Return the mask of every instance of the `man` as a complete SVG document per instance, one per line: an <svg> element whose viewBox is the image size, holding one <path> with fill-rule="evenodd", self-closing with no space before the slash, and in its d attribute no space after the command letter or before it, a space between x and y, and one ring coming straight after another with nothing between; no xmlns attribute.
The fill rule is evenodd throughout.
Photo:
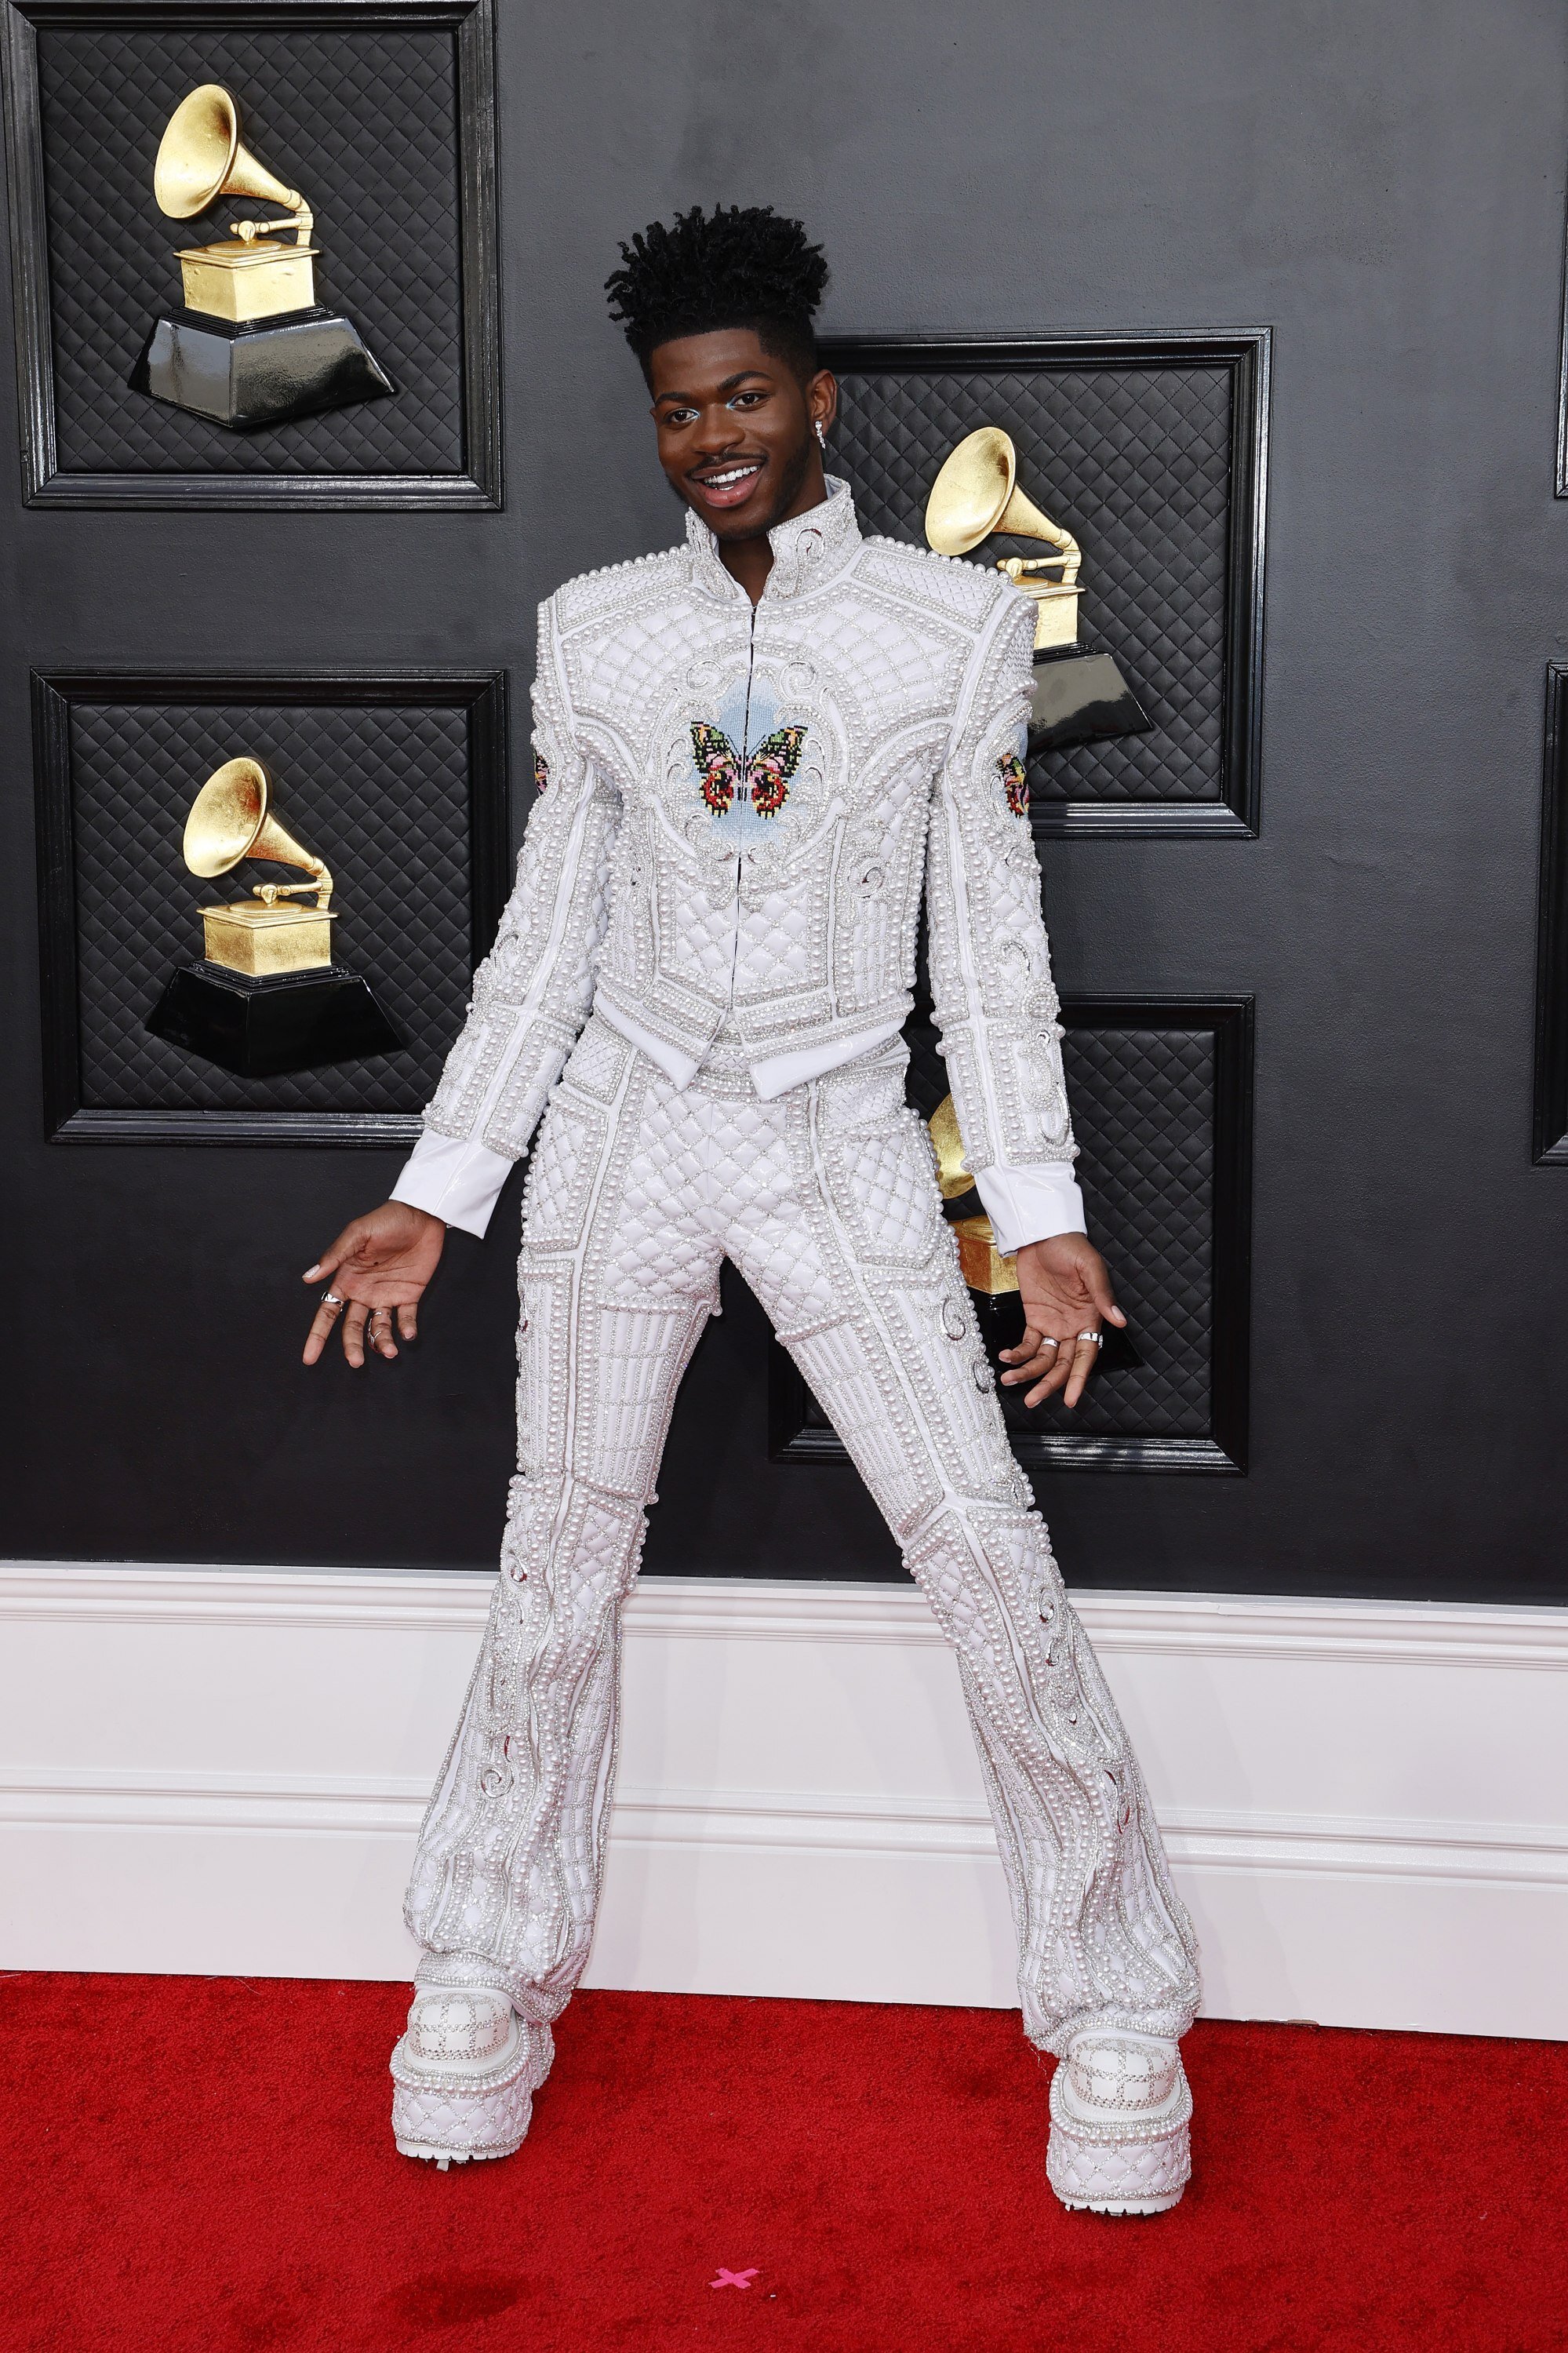
<svg viewBox="0 0 1568 2353"><path fill-rule="evenodd" d="M1027 1330L1003 1379L1076 1403L1114 1305L1105 1266L1084 1235L1022 763L1035 608L994 573L860 534L848 492L821 464L837 390L812 342L827 269L796 221L723 207L636 237L608 290L649 385L661 464L689 512L684 546L571 581L541 608L533 742L539 790L509 905L416 1147L388 1204L350 1225L306 1278L331 1277L304 1353L314 1363L338 1321L351 1365L410 1337L448 1224L481 1235L505 1177L547 1113L527 1179L521 1270L519 1448L497 1592L475 1679L422 1831L406 1914L423 1952L408 2027L392 2059L397 2147L441 2164L513 2151L552 2059L551 2030L588 1957L611 1794L620 1621L677 1389L730 1257L757 1294L858 1466L956 1651L1016 1912L1025 2031L1057 2056L1047 2172L1065 2203L1124 2213L1173 2206L1187 2177L1190 2101L1176 2047L1196 2007L1195 1955L1123 1728L1064 1592L1030 1490L1013 1459L918 1117L904 1103L904 1046L923 873L934 1003L968 1159L1004 1251L1016 1254Z"/></svg>

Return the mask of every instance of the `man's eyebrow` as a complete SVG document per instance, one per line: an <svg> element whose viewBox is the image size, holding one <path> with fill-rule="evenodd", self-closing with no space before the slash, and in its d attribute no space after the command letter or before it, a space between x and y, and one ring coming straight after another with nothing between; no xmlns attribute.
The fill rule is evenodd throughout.
<svg viewBox="0 0 1568 2353"><path fill-rule="evenodd" d="M735 373L722 381L717 389L720 395L729 394L751 378L758 378L764 382L772 381L765 371L747 368ZM658 401L675 401L683 405L700 406L700 396L690 393L671 390L657 396Z"/></svg>

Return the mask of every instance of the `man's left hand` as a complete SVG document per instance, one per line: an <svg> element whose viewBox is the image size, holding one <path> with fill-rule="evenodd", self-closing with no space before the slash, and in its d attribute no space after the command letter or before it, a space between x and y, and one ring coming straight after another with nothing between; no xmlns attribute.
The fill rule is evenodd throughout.
<svg viewBox="0 0 1568 2353"><path fill-rule="evenodd" d="M1026 1324L1018 1345L1000 1352L1002 1362L1015 1368L1002 1374L1004 1386L1031 1384L1023 1402L1033 1409L1060 1390L1066 1407L1076 1407L1099 1355L1099 1335L1105 1321L1124 1328L1127 1319L1116 1304L1106 1263L1083 1233L1068 1233L1021 1246L1015 1261Z"/></svg>

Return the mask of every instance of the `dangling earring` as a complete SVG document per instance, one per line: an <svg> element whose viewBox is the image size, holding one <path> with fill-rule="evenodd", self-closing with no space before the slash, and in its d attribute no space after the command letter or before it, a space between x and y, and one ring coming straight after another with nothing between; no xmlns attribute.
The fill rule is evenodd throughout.
<svg viewBox="0 0 1568 2353"><path fill-rule="evenodd" d="M816 420L815 426L816 434L820 447L825 450L826 447L826 435L821 420Z"/></svg>

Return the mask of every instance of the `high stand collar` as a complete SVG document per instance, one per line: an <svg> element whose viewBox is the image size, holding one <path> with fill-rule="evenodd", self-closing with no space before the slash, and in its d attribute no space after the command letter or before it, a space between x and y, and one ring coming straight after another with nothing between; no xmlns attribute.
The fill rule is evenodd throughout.
<svg viewBox="0 0 1568 2353"><path fill-rule="evenodd" d="M763 593L763 603L799 596L836 575L852 558L862 538L848 485L840 479L827 476L826 499L803 513L777 524L768 534L774 559ZM687 528L693 586L723 601L746 600L746 591L722 564L716 536L693 510L688 509Z"/></svg>

